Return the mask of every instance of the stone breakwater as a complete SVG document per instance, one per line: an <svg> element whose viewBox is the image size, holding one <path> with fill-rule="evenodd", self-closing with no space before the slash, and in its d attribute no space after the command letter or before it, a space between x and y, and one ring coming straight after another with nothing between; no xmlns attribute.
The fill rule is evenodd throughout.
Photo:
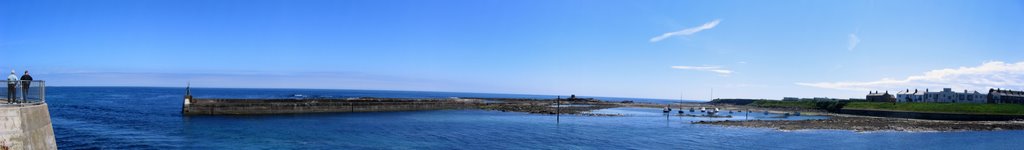
<svg viewBox="0 0 1024 150"><path fill-rule="evenodd" d="M757 120L735 121L708 121L694 122L697 124L704 124L730 126L766 128L772 128L782 130L830 129L833 130L851 130L859 132L874 131L978 131L1001 130L1020 130L1024 129L1024 121L957 121L927 120L896 118L872 117L848 115L830 115L830 119L812 120Z"/></svg>
<svg viewBox="0 0 1024 150"><path fill-rule="evenodd" d="M182 108L182 113L186 115L236 115L259 114L279 114L302 113L350 112L373 112L396 111L432 110L449 109L454 109L475 108L481 104L481 100L475 99L409 99L387 98L348 98L346 99L187 99Z"/></svg>
<svg viewBox="0 0 1024 150"><path fill-rule="evenodd" d="M186 97L182 107L182 113L186 115L233 115L266 114L312 113L333 112L373 112L396 111L432 110L449 109L478 109L545 114L573 114L591 116L616 116L605 114L590 114L589 111L607 108L631 106L613 102L607 102L591 99L567 99L563 100L545 99L488 98L459 98L437 99L368 98L310 99L214 99L192 98ZM659 107L662 105L652 105L652 107Z"/></svg>
<svg viewBox="0 0 1024 150"><path fill-rule="evenodd" d="M1024 119L1024 115L1008 115L986 114L968 114L946 113L922 112L903 111L893 110L884 110L862 109L843 109L837 113L865 116L870 116L894 118L926 119L927 120L941 120L964 121L1005 121L1020 120Z"/></svg>

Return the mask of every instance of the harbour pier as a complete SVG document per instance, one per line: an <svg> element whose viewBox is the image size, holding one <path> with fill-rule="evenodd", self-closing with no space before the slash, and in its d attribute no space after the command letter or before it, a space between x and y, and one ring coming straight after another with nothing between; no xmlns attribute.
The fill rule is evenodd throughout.
<svg viewBox="0 0 1024 150"><path fill-rule="evenodd" d="M305 99L202 99L200 98L192 99L187 95L182 108L182 113L186 115L238 115L261 114L282 114L305 113L333 113L356 112L377 112L431 110L476 108L478 105L482 104L482 100L474 99L461 99L457 98L441 99L409 99L387 98L327 98Z"/></svg>
<svg viewBox="0 0 1024 150"><path fill-rule="evenodd" d="M45 100L45 81L37 80L31 81L19 81L18 86L14 92L4 91L0 91L0 95L4 96L0 101L0 150L43 149L57 149L56 142L50 117L48 106ZM27 85L27 88L22 87Z"/></svg>

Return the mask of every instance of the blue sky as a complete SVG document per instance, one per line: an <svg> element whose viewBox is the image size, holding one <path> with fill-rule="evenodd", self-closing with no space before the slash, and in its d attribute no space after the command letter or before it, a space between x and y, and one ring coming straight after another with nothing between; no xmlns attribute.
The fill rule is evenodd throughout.
<svg viewBox="0 0 1024 150"><path fill-rule="evenodd" d="M266 0L224 1L187 0L183 1L139 0L63 1L38 0L26 1L0 0L0 56L0 70L31 70L36 78L48 80L48 85L81 86L183 86L187 80L200 87L268 87L403 90L610 96L621 97L709 99L712 87L717 98L840 97L862 97L869 90L937 89L945 87L983 91L990 87L1024 89L1024 1L968 1L616 1L536 0L514 1L487 0L441 1L391 0L357 1L270 1Z"/></svg>

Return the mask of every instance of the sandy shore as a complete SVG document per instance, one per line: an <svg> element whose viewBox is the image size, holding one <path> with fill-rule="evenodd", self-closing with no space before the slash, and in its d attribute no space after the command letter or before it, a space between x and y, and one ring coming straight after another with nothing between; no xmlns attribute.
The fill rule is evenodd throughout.
<svg viewBox="0 0 1024 150"><path fill-rule="evenodd" d="M777 108L768 108L747 106L725 105L714 105L702 103L671 104L672 109L684 108L684 109L705 107L712 108L720 108L724 110L747 110L755 112L789 113L798 111L805 115L815 115L828 116L828 119L814 120L761 120L694 122L696 124L703 124L742 127L769 128L781 130L812 130L816 129L837 130L850 130L859 132L878 131L980 131L1003 130L1024 130L1024 121L953 121L931 120L877 117L837 114L811 109ZM548 114L555 114L557 110L553 106L554 101L540 100L504 100L505 103L483 105L480 109ZM592 110L619 107L631 107L664 108L667 104L627 103L618 103L589 101L563 102L563 105L591 105L587 107L563 107L559 112L563 114L585 115Z"/></svg>
<svg viewBox="0 0 1024 150"><path fill-rule="evenodd" d="M766 110L774 113L799 111L806 115L813 115L828 116L828 119L814 120L758 120L734 121L694 122L697 124L703 124L744 127L768 128L772 128L780 130L812 130L816 129L837 130L850 130L858 132L879 131L957 131L981 131L1004 130L1024 130L1024 121L959 121L931 120L896 118L865 116L851 115L831 113L819 110L807 109L781 108L769 108L746 106L718 105L721 107L740 109L754 109L761 111Z"/></svg>
<svg viewBox="0 0 1024 150"><path fill-rule="evenodd" d="M781 113L798 111L806 115L813 115L828 116L828 119L814 120L758 120L734 121L694 122L697 124L703 124L744 127L768 128L772 128L780 130L811 130L815 129L838 130L850 130L858 132L879 131L979 131L1006 130L1024 130L1024 121L954 121L893 118L851 115L831 113L820 110L787 108L769 108L746 106L722 105L716 105L716 107L720 107L740 110L747 109L759 111L768 111L774 113Z"/></svg>
<svg viewBox="0 0 1024 150"><path fill-rule="evenodd" d="M692 107L715 107L730 110L748 110L756 112L768 111L774 113L789 113L798 111L805 115L813 115L828 116L828 119L814 120L758 120L736 121L693 122L696 124L704 124L741 127L770 128L781 130L815 130L819 129L830 130L849 130L859 132L882 131L905 131L918 132L941 131L982 131L1005 130L1024 130L1024 121L951 121L877 117L839 114L831 113L820 110L791 108L769 108L746 106L724 105L697 104L677 104L671 105L675 108L681 106L685 108ZM620 105L626 107L642 107L661 108L665 105L643 104L631 104L629 105Z"/></svg>

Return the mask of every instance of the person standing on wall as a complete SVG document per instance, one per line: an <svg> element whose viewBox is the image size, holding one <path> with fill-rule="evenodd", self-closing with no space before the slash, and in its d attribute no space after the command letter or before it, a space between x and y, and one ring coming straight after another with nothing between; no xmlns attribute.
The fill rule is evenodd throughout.
<svg viewBox="0 0 1024 150"><path fill-rule="evenodd" d="M22 100L23 102L27 101L27 98L29 94L29 91L30 85L33 79L29 74L29 72L30 71L26 70L20 79L22 83L21 85L22 87Z"/></svg>
<svg viewBox="0 0 1024 150"><path fill-rule="evenodd" d="M7 91L7 97L8 101L14 101L16 97L17 91L16 92L17 81L18 79L16 75L14 70L12 70L10 75L8 76L7 81L8 79L7 86L8 86Z"/></svg>

